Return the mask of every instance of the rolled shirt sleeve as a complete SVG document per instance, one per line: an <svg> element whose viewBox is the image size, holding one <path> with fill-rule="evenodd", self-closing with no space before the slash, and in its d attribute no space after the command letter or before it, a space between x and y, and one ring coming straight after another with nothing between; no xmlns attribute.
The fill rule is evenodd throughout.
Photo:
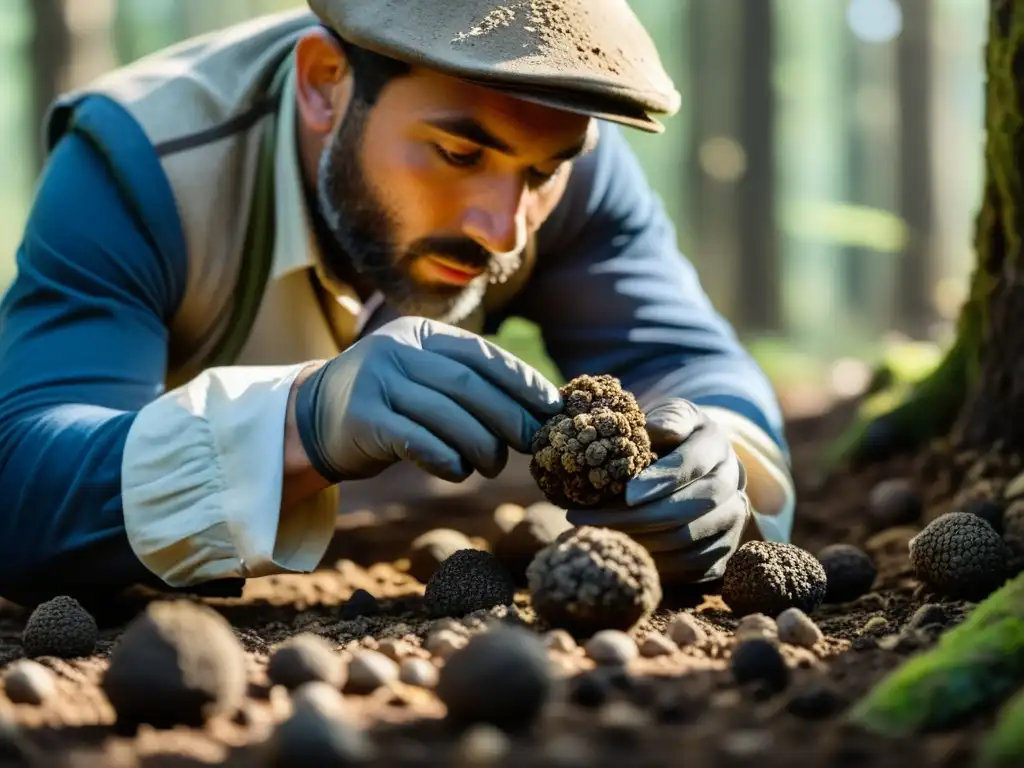
<svg viewBox="0 0 1024 768"><path fill-rule="evenodd" d="M305 364L289 366L212 368L142 408L129 431L122 459L122 495L125 526L131 546L144 565L167 583L179 587L221 578L252 578L283 571L308 572L317 566L333 536L338 493L335 486L292 508L282 509L284 427L290 387Z"/></svg>

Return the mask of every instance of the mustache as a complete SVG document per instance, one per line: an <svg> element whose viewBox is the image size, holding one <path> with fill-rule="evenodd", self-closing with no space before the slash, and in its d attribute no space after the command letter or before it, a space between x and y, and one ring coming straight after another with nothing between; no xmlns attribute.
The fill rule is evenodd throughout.
<svg viewBox="0 0 1024 768"><path fill-rule="evenodd" d="M487 269L495 255L471 239L462 237L440 236L433 236L417 240L407 251L407 257L411 260L419 257L431 255L444 257L473 269Z"/></svg>

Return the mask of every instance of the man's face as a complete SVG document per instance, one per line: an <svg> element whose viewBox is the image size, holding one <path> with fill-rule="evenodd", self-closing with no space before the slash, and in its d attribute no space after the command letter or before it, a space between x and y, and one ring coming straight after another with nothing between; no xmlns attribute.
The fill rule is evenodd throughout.
<svg viewBox="0 0 1024 768"><path fill-rule="evenodd" d="M527 240L550 214L565 190L572 159L589 149L595 136L590 119L510 98L502 94L421 69L388 84L372 107L351 99L321 153L317 179L317 195L322 216L354 269L367 279L400 312L458 324L477 307L489 283L504 281L519 265Z"/></svg>

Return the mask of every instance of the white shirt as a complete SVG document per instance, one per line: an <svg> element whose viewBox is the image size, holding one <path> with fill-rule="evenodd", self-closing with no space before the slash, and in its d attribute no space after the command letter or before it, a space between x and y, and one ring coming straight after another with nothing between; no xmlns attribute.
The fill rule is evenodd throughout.
<svg viewBox="0 0 1024 768"><path fill-rule="evenodd" d="M327 320L309 277L309 267L316 267L320 255L305 206L295 131L294 76L283 92L275 161L276 238L270 281L248 341L234 366L210 369L140 409L126 439L122 464L122 502L128 541L144 565L171 586L190 586L217 578L250 578L284 572L310 572L319 564L334 533L339 489L336 485L296 508L281 510L282 461L286 407L292 382L308 361L331 358L352 341L379 304L379 295L363 305L353 291L332 284L336 304ZM724 409L708 409L708 413L729 429L748 474L748 492L753 510L753 536L788 542L792 525L794 498L792 482L780 451L763 431L746 418Z"/></svg>

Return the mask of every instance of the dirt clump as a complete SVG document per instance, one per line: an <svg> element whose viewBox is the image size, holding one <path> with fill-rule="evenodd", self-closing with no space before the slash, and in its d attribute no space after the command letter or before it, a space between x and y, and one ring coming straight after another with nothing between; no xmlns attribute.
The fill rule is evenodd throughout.
<svg viewBox="0 0 1024 768"><path fill-rule="evenodd" d="M659 605L663 596L659 575L652 557L644 547L622 532L590 526L584 526L564 531L553 543L537 554L526 571L533 610L551 627L564 629L577 637L587 637L603 629L629 630L653 612Z"/></svg>
<svg viewBox="0 0 1024 768"><path fill-rule="evenodd" d="M547 499L560 508L605 506L621 499L627 483L655 460L646 426L646 419L633 394L623 389L618 379L608 375L580 375L561 387L564 410L548 420L534 436L530 472Z"/></svg>
<svg viewBox="0 0 1024 768"><path fill-rule="evenodd" d="M950 512L935 519L909 542L910 561L916 575L926 584L945 595L970 599L979 599L989 594L1007 579L1010 551L1000 535L979 516L963 512Z"/></svg>
<svg viewBox="0 0 1024 768"><path fill-rule="evenodd" d="M508 571L491 552L474 549L463 549L454 553L437 568L427 583L424 596L429 613L433 618L456 617L501 605L512 605L515 598L516 583Z"/></svg>
<svg viewBox="0 0 1024 768"><path fill-rule="evenodd" d="M796 607L809 614L816 610L824 599L827 587L827 574L817 558L796 545L778 542L750 541L740 547L727 563L722 586L721 597L734 613L741 616L756 613L776 616L791 607Z"/></svg>
<svg viewBox="0 0 1024 768"><path fill-rule="evenodd" d="M90 656L95 649L98 636L98 627L95 619L77 600L68 596L58 596L38 605L31 614L22 633L22 644L25 655L30 658L46 656L68 659Z"/></svg>

